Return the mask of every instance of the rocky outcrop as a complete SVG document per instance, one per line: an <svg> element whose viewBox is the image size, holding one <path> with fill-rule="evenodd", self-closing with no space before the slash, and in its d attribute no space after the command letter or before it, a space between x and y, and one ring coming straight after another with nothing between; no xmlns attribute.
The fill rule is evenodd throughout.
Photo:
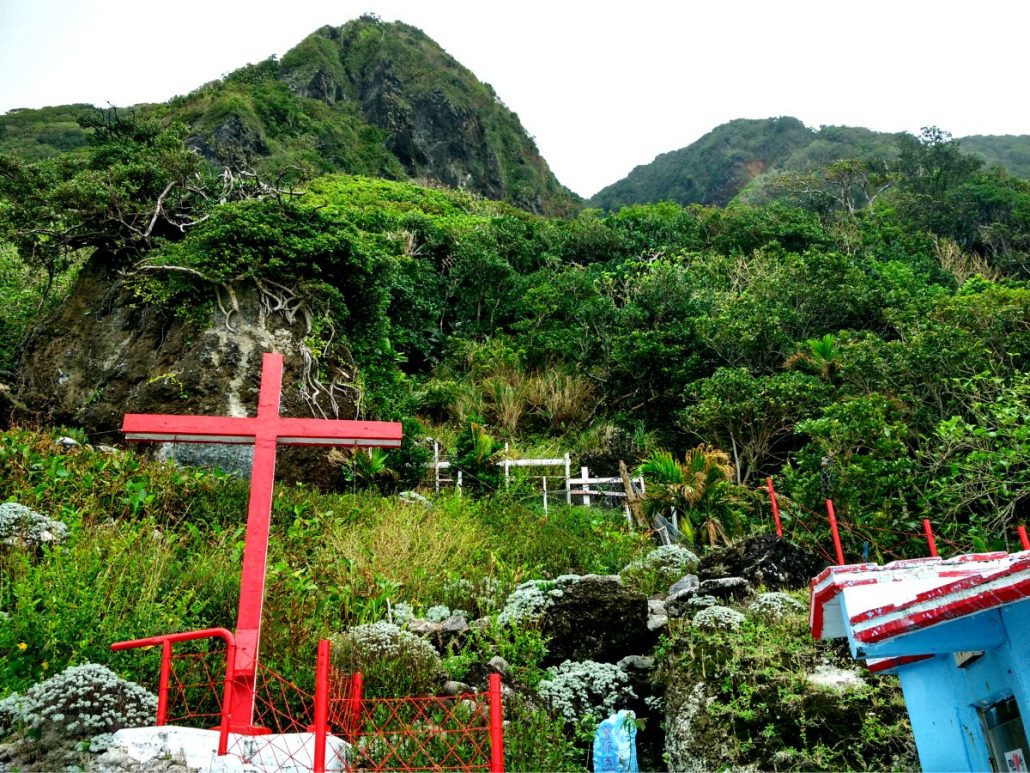
<svg viewBox="0 0 1030 773"><path fill-rule="evenodd" d="M622 584L618 576L585 575L574 582L562 586L560 595L556 596L541 618L541 630L548 639L548 662L559 663L566 660L579 661L588 660L613 663L626 656L648 653L657 641L657 632L648 629L648 605L646 597Z"/></svg>
<svg viewBox="0 0 1030 773"><path fill-rule="evenodd" d="M299 417L333 415L328 403L310 392L310 360L303 343L306 332L304 322L270 312L253 285L240 287L219 306L212 291L211 311L184 318L138 302L120 276L96 258L84 269L74 290L41 330L29 340L23 361L17 398L40 419L52 424L82 426L97 442L117 441L124 413L148 413L247 416L255 413L263 351L281 351L285 358L281 415ZM311 462L326 459L325 450L291 448L282 450L277 467L282 478L309 480L327 485L340 482L335 467ZM250 446L229 447L204 444L177 444L165 452L182 463L212 463L230 471L247 472ZM354 418L354 406L343 401L339 418ZM334 362L329 366L354 372L351 362Z"/></svg>
<svg viewBox="0 0 1030 773"><path fill-rule="evenodd" d="M352 111L383 134L384 143L409 176L467 190L491 199L506 200L528 211L548 215L568 215L579 206L577 197L558 183L515 113L506 108L489 85L483 83L420 30L400 22L386 23L367 15L338 28L324 26L283 57L279 78L299 97L318 100L337 109Z"/></svg>
<svg viewBox="0 0 1030 773"><path fill-rule="evenodd" d="M698 576L703 581L731 577L745 578L753 587L764 587L770 590L782 590L807 588L811 579L828 565L824 559L784 539L770 534L746 539L725 548L707 553L702 560L698 569Z"/></svg>

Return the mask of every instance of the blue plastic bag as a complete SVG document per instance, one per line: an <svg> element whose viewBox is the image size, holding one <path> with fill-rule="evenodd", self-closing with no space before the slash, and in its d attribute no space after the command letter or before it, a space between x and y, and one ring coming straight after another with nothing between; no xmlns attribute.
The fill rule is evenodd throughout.
<svg viewBox="0 0 1030 773"><path fill-rule="evenodd" d="M621 710L600 723L596 731L593 746L593 773L639 773L635 743L635 738L637 730L634 712L627 710Z"/></svg>

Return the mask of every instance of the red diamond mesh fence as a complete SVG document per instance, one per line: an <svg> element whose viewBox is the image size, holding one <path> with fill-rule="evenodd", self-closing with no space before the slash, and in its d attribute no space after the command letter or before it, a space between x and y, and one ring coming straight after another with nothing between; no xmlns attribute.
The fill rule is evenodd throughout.
<svg viewBox="0 0 1030 773"><path fill-rule="evenodd" d="M231 633L221 628L115 644L113 649L162 646L157 724L207 728L219 731L218 755L231 755L264 771L298 770L395 771L503 771L503 738L500 676L491 675L488 691L437 697L364 698L362 674L345 675L329 668L329 642L319 642L314 694L258 663L254 679L254 717L247 726L226 716L239 675L234 673L235 645ZM173 644L188 645L187 651L173 651Z"/></svg>

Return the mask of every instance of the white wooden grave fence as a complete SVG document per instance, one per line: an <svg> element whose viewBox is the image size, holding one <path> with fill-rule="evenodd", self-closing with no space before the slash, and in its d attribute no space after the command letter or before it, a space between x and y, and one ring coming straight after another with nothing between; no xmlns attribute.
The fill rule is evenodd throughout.
<svg viewBox="0 0 1030 773"><path fill-rule="evenodd" d="M495 464L504 470L505 485L509 485L512 468L525 467L541 467L562 468L564 487L557 492L548 492L547 475L541 476L543 509L547 512L549 494L563 494L567 505L572 503L574 497L580 497L584 506L592 506L595 499L604 502L611 499L626 499L621 477L592 477L587 466L580 467L580 476L576 478L571 477L571 462L569 453L557 458L528 458L516 459L506 458L510 447L505 444L505 458ZM463 471L458 468L456 478L445 477L444 472L451 470L451 462L441 458L439 443L434 440L434 459L427 466L433 470L435 493L439 493L444 485L455 484L457 492L461 494L463 483ZM641 492L645 493L645 483L642 477L631 479ZM623 504L627 519L633 522L627 505Z"/></svg>

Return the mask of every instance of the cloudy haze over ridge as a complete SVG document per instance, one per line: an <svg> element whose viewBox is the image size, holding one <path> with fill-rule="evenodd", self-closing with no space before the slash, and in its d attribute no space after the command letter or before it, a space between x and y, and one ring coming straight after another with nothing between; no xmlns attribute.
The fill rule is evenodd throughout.
<svg viewBox="0 0 1030 773"><path fill-rule="evenodd" d="M662 153L685 146L730 119L793 115L809 125L846 124L883 131L918 130L935 124L954 134L1030 134L1030 107L1025 99L1024 35L1030 21L1030 6L1010 1L953 2L871 1L863 3L761 1L593 3L384 0L295 0L289 3L181 0L173 5L123 0L0 0L0 110L80 102L121 105L162 101L190 91L245 64L284 53L321 25L339 26L366 12L418 26L495 91L520 118L562 184L587 197Z"/></svg>

